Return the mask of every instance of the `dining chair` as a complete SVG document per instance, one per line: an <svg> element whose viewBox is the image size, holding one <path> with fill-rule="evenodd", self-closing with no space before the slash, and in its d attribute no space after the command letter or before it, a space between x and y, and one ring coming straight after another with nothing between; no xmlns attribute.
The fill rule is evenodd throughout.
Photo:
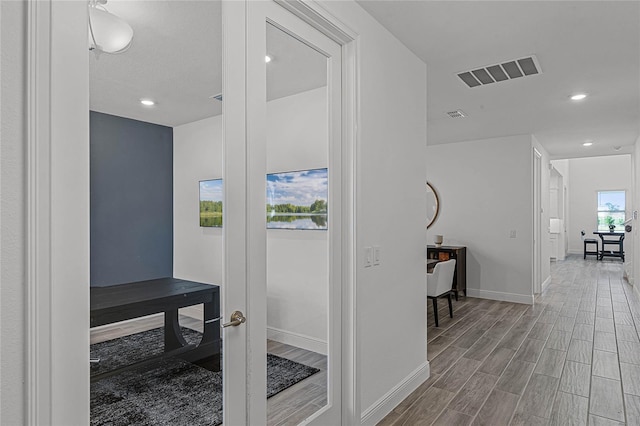
<svg viewBox="0 0 640 426"><path fill-rule="evenodd" d="M431 299L433 303L435 323L436 328L439 326L438 317L437 299L446 296L448 301L450 317L453 318L453 313L451 296L452 292L453 281L456 259L450 259L450 260L437 263L434 268L432 273L427 273L427 298Z"/></svg>

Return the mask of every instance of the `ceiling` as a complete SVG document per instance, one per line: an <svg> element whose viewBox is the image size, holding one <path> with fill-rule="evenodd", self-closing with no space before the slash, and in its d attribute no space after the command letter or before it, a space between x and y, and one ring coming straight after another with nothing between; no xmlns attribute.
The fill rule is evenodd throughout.
<svg viewBox="0 0 640 426"><path fill-rule="evenodd" d="M428 144L438 144L519 134L533 134L555 159L630 153L639 134L640 108L640 1L381 1L359 0L360 4L427 64ZM126 20L135 30L131 47L125 53L95 55L90 52L91 109L168 126L176 126L222 113L222 103L210 98L222 92L221 27L220 1L160 1L109 0L107 10ZM268 100L275 99L325 85L326 65L321 54L270 25L267 30L267 52L275 59L267 66ZM457 73L535 54L542 74L469 88L457 77ZM569 95L585 91L589 96L582 102L570 101ZM139 100L146 97L154 99L158 104L150 109L139 104ZM452 119L445 112L462 109L468 117ZM594 142L588 149L581 145L587 140Z"/></svg>
<svg viewBox="0 0 640 426"><path fill-rule="evenodd" d="M439 144L519 134L533 134L554 159L630 153L638 135L640 119L640 1L376 1L360 0L358 3L427 64L427 95L428 144ZM542 74L470 88L457 77L458 73L535 54L542 69ZM468 116L464 118L449 119L445 112L462 109ZM570 101L569 96L578 92L589 93L588 97L580 102ZM581 145L589 139L594 144L587 149Z"/></svg>
<svg viewBox="0 0 640 426"><path fill-rule="evenodd" d="M190 1L186 0L152 1L109 0L106 6L108 11L127 21L134 31L134 37L129 49L119 54L89 54L90 70L90 106L91 110L173 127L217 115L222 114L222 103L212 97L222 92L222 23L220 1ZM326 57L270 24L267 28L267 52L273 59L267 66L267 100L273 100L326 85ZM138 102L143 98L148 98L157 102L153 107L145 107Z"/></svg>

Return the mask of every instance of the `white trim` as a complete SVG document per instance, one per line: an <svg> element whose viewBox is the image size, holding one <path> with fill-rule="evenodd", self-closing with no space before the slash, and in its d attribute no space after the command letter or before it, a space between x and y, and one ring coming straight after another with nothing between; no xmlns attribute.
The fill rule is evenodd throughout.
<svg viewBox="0 0 640 426"><path fill-rule="evenodd" d="M49 79L51 64L49 53L51 43L50 38L51 4L44 1L32 0L27 2L27 190L27 235L26 342L27 362L26 417L28 425L50 424L52 418L51 361L52 357L50 320L52 315L51 300L51 250L50 246L51 234L51 225L49 221L51 211L49 179L51 175L50 148L51 143L50 122L50 97L51 83Z"/></svg>
<svg viewBox="0 0 640 426"><path fill-rule="evenodd" d="M517 303L530 304L534 304L534 295L524 295L504 292L500 292L467 288L467 295L471 297L510 302Z"/></svg>
<svg viewBox="0 0 640 426"><path fill-rule="evenodd" d="M267 339L290 345L310 351L318 353L323 355L327 355L327 342L324 340L289 331L284 330L272 327L267 327Z"/></svg>
<svg viewBox="0 0 640 426"><path fill-rule="evenodd" d="M548 276L542 284L541 288L543 292L550 283L551 283L551 276Z"/></svg>
<svg viewBox="0 0 640 426"><path fill-rule="evenodd" d="M371 406L363 412L361 420L361 425L375 425L379 422L397 406L402 401L406 398L423 383L430 377L430 363L426 361L411 373Z"/></svg>
<svg viewBox="0 0 640 426"><path fill-rule="evenodd" d="M572 250L570 249L566 252L569 254L583 255L583 251L579 250Z"/></svg>

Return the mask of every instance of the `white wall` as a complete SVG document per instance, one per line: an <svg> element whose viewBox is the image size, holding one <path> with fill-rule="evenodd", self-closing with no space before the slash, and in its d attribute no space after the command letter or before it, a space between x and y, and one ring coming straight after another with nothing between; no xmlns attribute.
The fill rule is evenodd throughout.
<svg viewBox="0 0 640 426"><path fill-rule="evenodd" d="M429 243L433 243L433 235L443 234L445 244L467 245L467 289L470 296L525 303L533 303L532 288L533 231L532 138L529 134L448 144L430 145L427 149L427 178L439 194L441 210L437 220L427 233ZM516 238L509 238L512 230L516 231Z"/></svg>
<svg viewBox="0 0 640 426"><path fill-rule="evenodd" d="M359 124L357 131L356 162L357 183L356 194L356 263L358 373L361 410L365 424L375 423L378 416L393 408L394 402L420 384L428 372L426 353L426 275L424 269L426 254L425 224L426 211L425 168L426 146L426 65L404 46L356 3L349 1L329 1L321 2L330 12L358 34ZM380 266L364 268L364 247L381 246L382 257ZM396 323L402 317L402 325Z"/></svg>
<svg viewBox="0 0 640 426"><path fill-rule="evenodd" d="M606 190L627 190L627 197L632 196L631 155L619 155L617 156L597 157L573 159L568 159L569 167L568 180L570 185L569 198L569 203L571 207L568 234L570 253L583 253L583 243L579 232L584 229L588 237L593 237L592 233L597 227L597 191ZM631 213L631 201L627 201L626 214L628 218Z"/></svg>
<svg viewBox="0 0 640 426"><path fill-rule="evenodd" d="M27 424L24 414L25 398L24 386L25 378L25 298L26 276L25 261L26 213L25 160L26 120L24 115L26 86L26 62L21 49L25 44L26 2L0 2L0 105L0 133L2 142L0 146L0 359L0 424L12 425Z"/></svg>
<svg viewBox="0 0 640 426"><path fill-rule="evenodd" d="M214 117L175 127L173 137L174 220L174 277L212 284L223 285L223 251L222 228L199 227L199 181L222 178L222 115Z"/></svg>

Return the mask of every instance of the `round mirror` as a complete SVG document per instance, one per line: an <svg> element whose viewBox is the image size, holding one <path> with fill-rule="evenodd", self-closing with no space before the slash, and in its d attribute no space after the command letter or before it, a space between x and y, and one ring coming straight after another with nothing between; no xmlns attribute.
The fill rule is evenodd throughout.
<svg viewBox="0 0 640 426"><path fill-rule="evenodd" d="M431 184L427 181L427 230L434 223L438 216L439 210L439 199L437 193Z"/></svg>

